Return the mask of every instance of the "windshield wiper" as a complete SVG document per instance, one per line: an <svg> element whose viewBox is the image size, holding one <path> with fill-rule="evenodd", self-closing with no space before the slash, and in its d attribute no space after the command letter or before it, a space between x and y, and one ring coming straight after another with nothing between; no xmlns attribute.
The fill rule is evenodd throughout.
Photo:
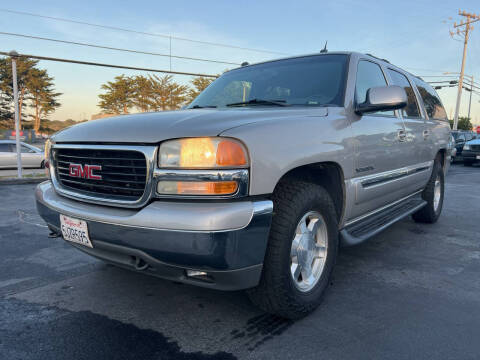
<svg viewBox="0 0 480 360"><path fill-rule="evenodd" d="M255 98L248 101L242 102L238 102L234 103L226 104L227 107L233 106L252 105L264 105L285 106L289 106L289 104L287 104L285 100L275 100L257 99Z"/></svg>
<svg viewBox="0 0 480 360"><path fill-rule="evenodd" d="M210 108L215 108L218 106L214 105L207 105L203 106L197 105L195 105L189 108L190 109L195 109Z"/></svg>

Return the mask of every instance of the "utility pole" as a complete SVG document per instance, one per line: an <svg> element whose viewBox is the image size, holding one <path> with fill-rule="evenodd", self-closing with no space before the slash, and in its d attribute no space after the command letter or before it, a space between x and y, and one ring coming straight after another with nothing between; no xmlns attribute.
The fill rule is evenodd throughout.
<svg viewBox="0 0 480 360"><path fill-rule="evenodd" d="M470 92L470 96L468 110L468 117L471 121L470 116L471 105L473 89L474 82L474 78L475 77L471 76L470 81L471 81Z"/></svg>
<svg viewBox="0 0 480 360"><path fill-rule="evenodd" d="M16 142L17 162L17 172L18 178L22 178L22 167L21 158L20 135L20 131L19 120L20 116L19 114L18 91L17 77L16 60L19 54L15 51L11 51L9 54L11 58L12 64L13 89L14 100L15 120L15 138Z"/></svg>
<svg viewBox="0 0 480 360"><path fill-rule="evenodd" d="M466 11L459 11L459 15L465 17L467 21L461 20L460 24L454 23L455 32L450 31L450 34L453 38L454 34L458 35L462 34L464 37L464 45L462 61L461 70L458 85L458 89L454 120L453 130L457 130L462 90L464 73L465 64L466 60L467 46L470 32L473 28L472 23L480 20L480 15L464 12Z"/></svg>

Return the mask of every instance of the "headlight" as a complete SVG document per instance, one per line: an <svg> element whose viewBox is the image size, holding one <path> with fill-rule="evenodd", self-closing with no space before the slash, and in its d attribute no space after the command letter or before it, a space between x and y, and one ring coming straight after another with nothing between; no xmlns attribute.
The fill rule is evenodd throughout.
<svg viewBox="0 0 480 360"><path fill-rule="evenodd" d="M207 169L224 168L242 168L248 166L248 155L243 145L237 140L226 138L212 137L214 138L188 138L169 141L162 143L160 149L159 164L160 168L187 168L194 169L203 168Z"/></svg>
<svg viewBox="0 0 480 360"><path fill-rule="evenodd" d="M243 192L248 187L248 172L247 168L249 164L247 152L243 144L234 139L217 137L207 137L203 138L189 138L166 141L160 145L159 154L159 167L169 174L160 179L157 184L157 193L161 195L207 196L231 196Z"/></svg>
<svg viewBox="0 0 480 360"><path fill-rule="evenodd" d="M463 148L463 150L470 150L470 145L466 144L465 144Z"/></svg>

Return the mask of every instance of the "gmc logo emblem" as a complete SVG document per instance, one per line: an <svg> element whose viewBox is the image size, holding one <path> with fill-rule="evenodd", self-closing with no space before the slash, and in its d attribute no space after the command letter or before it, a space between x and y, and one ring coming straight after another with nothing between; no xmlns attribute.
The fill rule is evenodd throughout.
<svg viewBox="0 0 480 360"><path fill-rule="evenodd" d="M85 164L82 168L82 164L75 164L71 163L70 165L69 163L69 176L74 177L95 180L102 180L102 176L94 174L93 171L101 171L102 167L99 165L91 165Z"/></svg>

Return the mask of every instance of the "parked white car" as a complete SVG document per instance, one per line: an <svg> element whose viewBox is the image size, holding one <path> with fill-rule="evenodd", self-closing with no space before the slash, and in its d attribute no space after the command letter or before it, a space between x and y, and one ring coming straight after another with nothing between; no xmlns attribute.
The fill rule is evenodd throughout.
<svg viewBox="0 0 480 360"><path fill-rule="evenodd" d="M44 152L40 149L34 146L21 142L21 149L22 168L44 168L45 163ZM0 140L0 168L16 168L17 164L16 143L12 140Z"/></svg>

